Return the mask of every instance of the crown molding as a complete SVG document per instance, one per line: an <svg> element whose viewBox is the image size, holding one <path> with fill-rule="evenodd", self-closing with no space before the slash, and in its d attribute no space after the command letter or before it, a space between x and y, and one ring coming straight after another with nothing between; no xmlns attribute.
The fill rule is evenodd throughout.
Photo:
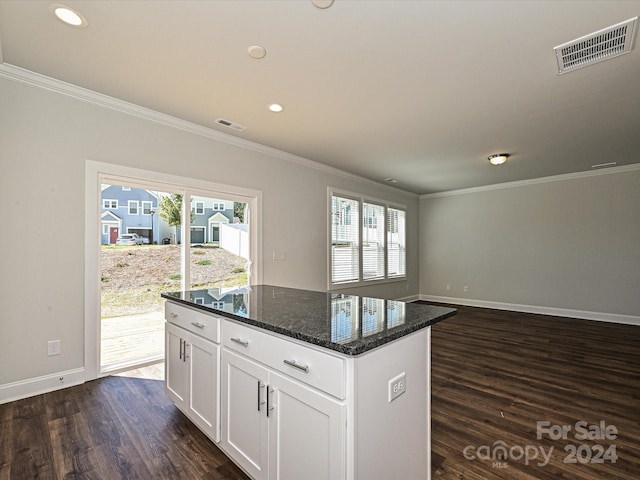
<svg viewBox="0 0 640 480"><path fill-rule="evenodd" d="M415 198L419 198L418 194L395 187L299 156L271 147L241 138L181 119L144 107L109 96L66 82L6 63L0 63L0 77L41 88L99 106L111 109L173 128L248 150L263 154L327 173Z"/></svg>
<svg viewBox="0 0 640 480"><path fill-rule="evenodd" d="M518 187L554 182L598 176L640 170L640 163L635 163L629 165L593 170L543 177L519 181L507 182L503 183L442 192L421 195L420 200L425 199L450 196L468 194Z"/></svg>

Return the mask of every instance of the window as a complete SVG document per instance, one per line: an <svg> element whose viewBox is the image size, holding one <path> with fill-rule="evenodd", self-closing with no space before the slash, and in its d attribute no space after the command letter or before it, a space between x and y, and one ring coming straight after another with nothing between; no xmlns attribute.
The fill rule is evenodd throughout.
<svg viewBox="0 0 640 480"><path fill-rule="evenodd" d="M225 204L222 202L214 202L213 205L213 210L216 211L224 211L225 209Z"/></svg>
<svg viewBox="0 0 640 480"><path fill-rule="evenodd" d="M402 208L388 205L383 202L361 198L355 195L330 192L330 285L359 283L363 285L372 281L384 281L404 278L406 274L406 211Z"/></svg>
<svg viewBox="0 0 640 480"><path fill-rule="evenodd" d="M383 279L385 275L385 256L384 206L367 203L363 203L362 255L363 263L363 280Z"/></svg>
<svg viewBox="0 0 640 480"><path fill-rule="evenodd" d="M331 225L331 284L350 282L356 282L360 280L359 271L360 231L359 224L359 201L351 198L332 196Z"/></svg>
<svg viewBox="0 0 640 480"><path fill-rule="evenodd" d="M131 191L131 187L122 186L122 191Z"/></svg>
<svg viewBox="0 0 640 480"><path fill-rule="evenodd" d="M151 215L152 210L152 206L153 206L151 201L143 201L141 202L142 208L142 213L145 215Z"/></svg>
<svg viewBox="0 0 640 480"><path fill-rule="evenodd" d="M405 231L406 215L405 211L389 207L387 211L387 275L390 277L404 277L406 274L406 236Z"/></svg>
<svg viewBox="0 0 640 480"><path fill-rule="evenodd" d="M196 214L200 215L204 214L204 202L200 201L195 201L197 202L193 202L192 211Z"/></svg>
<svg viewBox="0 0 640 480"><path fill-rule="evenodd" d="M107 224L103 224L102 227L102 234L104 235L108 235L109 233L109 225Z"/></svg>
<svg viewBox="0 0 640 480"><path fill-rule="evenodd" d="M128 203L128 211L129 215L138 215L138 201L133 200L129 200Z"/></svg>
<svg viewBox="0 0 640 480"><path fill-rule="evenodd" d="M118 207L118 201L116 200L108 199L104 199L103 202L103 208L106 209L117 209Z"/></svg>

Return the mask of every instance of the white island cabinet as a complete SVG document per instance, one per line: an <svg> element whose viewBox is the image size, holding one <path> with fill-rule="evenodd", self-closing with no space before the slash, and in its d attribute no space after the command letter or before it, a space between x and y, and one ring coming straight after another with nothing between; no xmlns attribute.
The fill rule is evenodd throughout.
<svg viewBox="0 0 640 480"><path fill-rule="evenodd" d="M218 318L189 308L167 303L165 309L165 316L167 320L165 327L165 391L183 413L189 418L212 440L219 441L219 368L220 360L219 331L220 323Z"/></svg>
<svg viewBox="0 0 640 480"><path fill-rule="evenodd" d="M211 290L192 291L166 295L166 391L180 409L217 444L222 451L255 480L430 479L430 325L454 314L455 310L383 300L262 285L234 293L223 302L224 293L218 293L208 307L206 300Z"/></svg>
<svg viewBox="0 0 640 480"><path fill-rule="evenodd" d="M335 363L339 363L339 370L344 370L343 360L232 322L226 322L223 328L222 415L222 446L248 474L257 480L276 479L316 479L337 480L345 478L346 402L329 396L314 385L314 378L336 375ZM293 374L307 376L312 385L277 372L284 369ZM328 364L322 364L323 356L327 357ZM344 385L343 377L339 382ZM290 353L293 348L296 355ZM295 364L286 364L285 360Z"/></svg>

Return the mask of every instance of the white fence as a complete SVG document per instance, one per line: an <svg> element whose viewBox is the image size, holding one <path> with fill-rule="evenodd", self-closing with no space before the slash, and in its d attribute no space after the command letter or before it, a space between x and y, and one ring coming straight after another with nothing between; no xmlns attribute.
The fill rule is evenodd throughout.
<svg viewBox="0 0 640 480"><path fill-rule="evenodd" d="M249 260L249 237L248 224L220 224L220 229L219 246L232 253Z"/></svg>

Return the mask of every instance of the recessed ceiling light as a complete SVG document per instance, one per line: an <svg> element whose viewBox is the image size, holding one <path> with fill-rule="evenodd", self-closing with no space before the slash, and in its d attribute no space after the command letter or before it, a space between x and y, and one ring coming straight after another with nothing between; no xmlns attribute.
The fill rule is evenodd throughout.
<svg viewBox="0 0 640 480"><path fill-rule="evenodd" d="M312 0L312 4L316 7L321 9L325 9L331 7L334 2L334 0Z"/></svg>
<svg viewBox="0 0 640 480"><path fill-rule="evenodd" d="M86 28L88 24L87 20L83 17L80 13L73 9L64 5L58 4L52 4L49 8L52 13L60 20L66 24L76 27L82 28Z"/></svg>
<svg viewBox="0 0 640 480"><path fill-rule="evenodd" d="M261 59L265 57L266 55L266 49L263 47L259 45L251 45L247 50L249 55L253 58L257 59Z"/></svg>
<svg viewBox="0 0 640 480"><path fill-rule="evenodd" d="M488 158L489 162L493 165L500 165L504 164L510 155L505 153L500 153L502 154L498 154L490 155Z"/></svg>
<svg viewBox="0 0 640 480"><path fill-rule="evenodd" d="M282 112L284 108L282 105L275 103L271 104L266 107L272 112L277 113Z"/></svg>

